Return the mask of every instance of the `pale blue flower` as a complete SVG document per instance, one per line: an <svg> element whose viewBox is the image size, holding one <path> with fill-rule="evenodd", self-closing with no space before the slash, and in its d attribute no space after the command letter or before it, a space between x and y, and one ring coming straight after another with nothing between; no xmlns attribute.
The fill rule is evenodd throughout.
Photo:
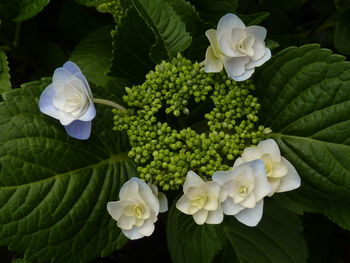
<svg viewBox="0 0 350 263"><path fill-rule="evenodd" d="M88 139L90 135L92 121L96 114L96 112L91 91L88 82L76 64L68 60L62 67L56 69L53 76L52 83L45 89L41 95L39 103L40 111L56 119L58 119L65 128L69 136L77 139L84 140Z"/></svg>

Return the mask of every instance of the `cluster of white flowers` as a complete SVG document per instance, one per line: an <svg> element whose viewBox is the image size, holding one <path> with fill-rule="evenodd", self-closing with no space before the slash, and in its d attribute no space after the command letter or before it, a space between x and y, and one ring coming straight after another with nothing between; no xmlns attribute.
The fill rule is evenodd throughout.
<svg viewBox="0 0 350 263"><path fill-rule="evenodd" d="M185 214L192 215L197 224L220 224L223 220L223 215L233 215L242 223L249 226L256 226L262 217L263 211L263 199L267 196L271 196L275 193L289 191L298 188L301 180L297 172L287 159L281 156L279 148L276 142L272 138L259 143L257 146L246 148L241 157L236 160L232 170L215 172L212 177L212 181L205 182L196 174L192 171L188 172L183 188L184 194L177 202L176 207Z"/></svg>
<svg viewBox="0 0 350 263"><path fill-rule="evenodd" d="M250 26L246 27L244 23L235 14L227 14L220 19L216 30L212 29L206 31L206 35L211 45L207 48L205 60L205 72L221 72L224 67L229 76L236 81L244 81L251 77L256 67L260 66L272 57L270 49L266 48L264 41L266 37L266 28L259 26Z"/></svg>

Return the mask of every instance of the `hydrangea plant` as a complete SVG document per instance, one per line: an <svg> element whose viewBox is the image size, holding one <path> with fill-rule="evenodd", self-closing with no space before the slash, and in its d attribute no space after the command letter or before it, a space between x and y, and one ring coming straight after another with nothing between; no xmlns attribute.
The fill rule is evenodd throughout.
<svg viewBox="0 0 350 263"><path fill-rule="evenodd" d="M257 262L266 263L347 262L346 253L349 222L349 179L348 150L350 65L342 56L311 42L322 40L321 45L348 56L347 3L333 2L329 5L315 8L310 1L262 1L162 0L83 0L51 1L32 0L0 3L0 115L0 262L65 262L135 262L139 260L161 262ZM334 36L334 41L319 36L323 32ZM298 16L315 12L302 19Z"/></svg>

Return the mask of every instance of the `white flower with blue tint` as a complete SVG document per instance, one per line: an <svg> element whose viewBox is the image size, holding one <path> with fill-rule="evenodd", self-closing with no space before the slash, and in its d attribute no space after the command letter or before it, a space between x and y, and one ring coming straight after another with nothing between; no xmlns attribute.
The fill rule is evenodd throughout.
<svg viewBox="0 0 350 263"><path fill-rule="evenodd" d="M263 199L271 190L271 185L269 184L265 170L264 162L261 160L256 160L254 161L244 163L228 171L219 171L214 173L212 177L214 182L220 185L227 193L227 198L222 204L224 214L234 216L242 223L249 226L256 226L262 217L263 211Z"/></svg>
<svg viewBox="0 0 350 263"><path fill-rule="evenodd" d="M52 83L42 92L39 102L39 107L41 112L59 120L71 137L82 140L88 139L90 135L92 121L96 114L96 112L91 91L88 82L76 64L72 62L68 61L61 67L56 69L53 76Z"/></svg>
<svg viewBox="0 0 350 263"><path fill-rule="evenodd" d="M154 224L157 220L158 213L167 211L168 209L167 200L164 194L159 192L156 186L147 184L140 179L135 177L133 177L122 186L119 195L120 200L118 201L108 202L107 209L112 218L117 221L117 225L121 228L125 236L132 240L141 238L145 236L150 236L153 232L155 228Z"/></svg>
<svg viewBox="0 0 350 263"><path fill-rule="evenodd" d="M245 162L249 162L253 160L261 159L265 166L267 177L272 188L268 196L271 196L275 193L290 191L300 187L301 183L301 179L293 165L286 159L282 157L278 146L276 142L272 139L268 139L263 141L262 141L256 146L249 147L245 149L241 156L235 161L234 166L238 166Z"/></svg>
<svg viewBox="0 0 350 263"><path fill-rule="evenodd" d="M256 67L260 66L272 57L270 49L265 46L266 30L264 27L258 26L250 26L246 27L239 17L233 14L227 14L220 19L216 30L212 29L208 30L206 34L211 44L207 50L205 61L205 68L206 72L220 72L224 67L228 75L235 81L244 81L251 77Z"/></svg>

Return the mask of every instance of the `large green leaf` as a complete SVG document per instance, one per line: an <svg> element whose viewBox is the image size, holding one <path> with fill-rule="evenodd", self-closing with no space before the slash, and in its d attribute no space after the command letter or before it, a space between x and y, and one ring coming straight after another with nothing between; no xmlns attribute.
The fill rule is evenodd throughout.
<svg viewBox="0 0 350 263"><path fill-rule="evenodd" d="M126 78L135 82L142 83L147 72L149 72L154 66L149 57L149 51L155 40L153 32L148 27L141 17L138 14L132 6L121 19L116 29L112 34L113 40L113 54L111 70L111 75L118 77Z"/></svg>
<svg viewBox="0 0 350 263"><path fill-rule="evenodd" d="M38 107L38 98L42 90L50 83L49 79L27 83L21 88L4 94L4 100L0 106L0 245L7 245L10 250L24 254L26 260L33 262L60 262L64 263L88 262L100 256L108 255L124 243L125 239L106 210L106 202L117 199L120 187L128 178L137 174L133 163L127 156L128 142L124 135L112 131L112 115L109 108L97 107L98 114L93 123L92 135L88 141L80 141L69 138L58 121L40 113Z"/></svg>
<svg viewBox="0 0 350 263"><path fill-rule="evenodd" d="M168 248L174 263L187 263L185 262L194 263L208 263L212 262L214 258L223 247L224 243L222 229L222 225L211 225L205 224L200 226L195 223L192 216L186 215L182 213L175 207L175 201L168 215L167 228Z"/></svg>
<svg viewBox="0 0 350 263"><path fill-rule="evenodd" d="M196 8L199 12L201 17L202 18L212 26L216 27L217 24L220 18L228 13L235 13L239 5L239 1L237 0L190 0L190 1Z"/></svg>
<svg viewBox="0 0 350 263"><path fill-rule="evenodd" d="M10 1L1 1L0 4L0 14L3 16L8 17L13 19L14 21L19 22L26 20L27 20L33 17L43 9L50 1L51 0L12 0Z"/></svg>
<svg viewBox="0 0 350 263"><path fill-rule="evenodd" d="M265 204L263 218L256 227L248 227L238 222L236 219L227 217L225 223L224 230L229 242L234 250L240 263L283 263L306 263L308 255L306 243L302 235L302 230L301 220L294 214L277 206Z"/></svg>
<svg viewBox="0 0 350 263"><path fill-rule="evenodd" d="M184 0L166 0L169 4L181 18L182 20L186 25L186 30L189 32L193 32L195 29L199 21L199 15L194 7L188 1Z"/></svg>
<svg viewBox="0 0 350 263"><path fill-rule="evenodd" d="M257 89L260 94L262 109L262 122L273 130L271 137L276 139L284 155L296 168L302 179L302 184L300 189L287 195L290 200L302 205L304 210L309 211L322 212L344 228L350 229L350 165L349 161L350 155L350 142L349 138L350 122L350 62L344 62L344 57L332 54L330 50L320 48L316 45L307 45L299 48L293 47L285 49L275 56L257 75Z"/></svg>
<svg viewBox="0 0 350 263"><path fill-rule="evenodd" d="M7 59L6 53L0 50L0 94L11 89L10 77Z"/></svg>
<svg viewBox="0 0 350 263"><path fill-rule="evenodd" d="M133 3L142 18L143 18L154 33L156 37L156 43L152 46L150 56L154 62L159 63L161 60L176 56L180 52L186 49L191 44L191 36L186 30L186 25L181 18L169 4L167 1L159 0L132 0Z"/></svg>

